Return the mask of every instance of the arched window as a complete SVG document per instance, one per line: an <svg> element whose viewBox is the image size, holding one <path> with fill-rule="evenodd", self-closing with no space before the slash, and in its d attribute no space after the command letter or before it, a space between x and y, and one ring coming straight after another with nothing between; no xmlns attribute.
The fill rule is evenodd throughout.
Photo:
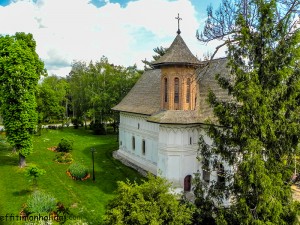
<svg viewBox="0 0 300 225"><path fill-rule="evenodd" d="M186 95L186 103L189 103L190 101L190 78L187 79Z"/></svg>
<svg viewBox="0 0 300 225"><path fill-rule="evenodd" d="M166 77L164 80L164 102L168 102L168 81Z"/></svg>
<svg viewBox="0 0 300 225"><path fill-rule="evenodd" d="M175 78L174 81L174 103L179 103L179 78Z"/></svg>
<svg viewBox="0 0 300 225"><path fill-rule="evenodd" d="M191 175L187 175L184 179L184 191L191 191L191 186L192 176Z"/></svg>
<svg viewBox="0 0 300 225"><path fill-rule="evenodd" d="M132 149L135 150L135 137L133 135L132 140Z"/></svg>

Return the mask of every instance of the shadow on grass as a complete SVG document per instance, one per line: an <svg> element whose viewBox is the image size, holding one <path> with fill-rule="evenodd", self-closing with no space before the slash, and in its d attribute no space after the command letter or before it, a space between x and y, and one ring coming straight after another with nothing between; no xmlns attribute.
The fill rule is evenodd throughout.
<svg viewBox="0 0 300 225"><path fill-rule="evenodd" d="M2 152L0 154L0 166L18 166L18 161L19 163L17 155L10 153L9 152L9 151L4 152L6 153Z"/></svg>
<svg viewBox="0 0 300 225"><path fill-rule="evenodd" d="M12 194L15 196L24 196L32 193L33 191L28 189L24 189L22 190L13 192Z"/></svg>
<svg viewBox="0 0 300 225"><path fill-rule="evenodd" d="M90 156L90 162L88 167L91 176L84 185L92 186L96 186L104 192L108 194L112 194L116 190L117 186L117 181L126 181L128 178L131 182L136 181L139 183L142 179L146 179L135 170L122 164L122 163L112 157L112 152L118 149L111 149L111 143L106 144L100 144L92 146L83 150L83 153ZM95 163L95 183L92 179L93 177L92 166L92 157L91 148L95 148L96 152L94 153ZM103 135L102 138L106 138Z"/></svg>

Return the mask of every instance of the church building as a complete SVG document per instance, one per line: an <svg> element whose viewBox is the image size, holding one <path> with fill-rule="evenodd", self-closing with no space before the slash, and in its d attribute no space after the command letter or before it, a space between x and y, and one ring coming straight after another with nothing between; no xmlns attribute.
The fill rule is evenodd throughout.
<svg viewBox="0 0 300 225"><path fill-rule="evenodd" d="M224 74L228 70L226 66L226 59L216 59L207 66L207 62L201 62L193 55L182 38L178 28L177 35L165 54L156 61L152 63L153 69L146 70L126 97L117 105L112 109L120 112L119 139L119 149L115 152L115 157L137 169L141 169L166 178L174 184L172 185L186 191L191 191L191 179L197 171L202 171L202 178L209 181L211 179L218 179L218 171L207 173L203 170L203 162L197 158L199 135L204 135L206 142L211 143L204 130L206 122L214 119L212 110L207 102L208 91L211 90L219 97L225 98L228 97L215 81L215 74Z"/></svg>

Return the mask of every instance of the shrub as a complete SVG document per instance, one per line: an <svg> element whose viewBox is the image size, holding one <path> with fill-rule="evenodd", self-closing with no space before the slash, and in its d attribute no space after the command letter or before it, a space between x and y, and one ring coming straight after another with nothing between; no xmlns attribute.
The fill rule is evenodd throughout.
<svg viewBox="0 0 300 225"><path fill-rule="evenodd" d="M20 225L22 224L23 225L49 225L53 224L50 217L49 218L49 213L46 212L42 213L32 213L29 215L26 216L31 216L27 219L30 220L30 223L20 223ZM15 222L14 225L16 225Z"/></svg>
<svg viewBox="0 0 300 225"><path fill-rule="evenodd" d="M45 174L47 172L43 169L38 168L36 165L32 165L28 167L27 167L25 171L25 176L29 177L33 179L33 185L36 186L37 186L37 178Z"/></svg>
<svg viewBox="0 0 300 225"><path fill-rule="evenodd" d="M148 180L140 184L136 182L131 183L128 179L127 182L121 181L117 182L118 186L116 192L115 198L111 200L107 206L103 224L111 225L112 224L149 224L148 221L152 224L163 225L161 224L183 225L192 224L192 217L194 209L192 204L188 203L180 203L178 198L179 196L171 193L172 190L170 182L163 178L154 176L149 173L148 176Z"/></svg>
<svg viewBox="0 0 300 225"><path fill-rule="evenodd" d="M85 178L88 174L88 169L86 167L79 163L73 163L69 166L68 171L71 175L74 178L79 180Z"/></svg>
<svg viewBox="0 0 300 225"><path fill-rule="evenodd" d="M45 213L45 212L49 213L55 210L56 208L56 199L52 196L44 192L40 191L35 191L29 198L27 201L27 208L26 206L25 211L27 214L36 213Z"/></svg>
<svg viewBox="0 0 300 225"><path fill-rule="evenodd" d="M61 141L58 145L57 150L59 152L66 152L66 153L70 152L73 148L73 141L65 139L61 139Z"/></svg>
<svg viewBox="0 0 300 225"><path fill-rule="evenodd" d="M105 135L106 133L105 125L98 120L96 120L94 124L93 120L90 124L90 128L93 130L94 134L99 135Z"/></svg>
<svg viewBox="0 0 300 225"><path fill-rule="evenodd" d="M78 127L83 125L83 123L82 119L76 118L72 118L71 121L73 125L74 128L76 129L80 128Z"/></svg>
<svg viewBox="0 0 300 225"><path fill-rule="evenodd" d="M55 162L62 163L71 163L73 160L72 155L70 153L60 152L58 153L57 153L54 159Z"/></svg>

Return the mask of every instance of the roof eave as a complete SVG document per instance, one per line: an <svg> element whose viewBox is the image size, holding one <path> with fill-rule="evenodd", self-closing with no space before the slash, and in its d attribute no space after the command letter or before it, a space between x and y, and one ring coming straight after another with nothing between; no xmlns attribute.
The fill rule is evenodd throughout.
<svg viewBox="0 0 300 225"><path fill-rule="evenodd" d="M161 68L163 66L175 66L173 65L178 66L191 66L196 68L204 64L200 62L199 63L195 63L181 62L163 62L161 63L152 63L152 66L155 68Z"/></svg>

